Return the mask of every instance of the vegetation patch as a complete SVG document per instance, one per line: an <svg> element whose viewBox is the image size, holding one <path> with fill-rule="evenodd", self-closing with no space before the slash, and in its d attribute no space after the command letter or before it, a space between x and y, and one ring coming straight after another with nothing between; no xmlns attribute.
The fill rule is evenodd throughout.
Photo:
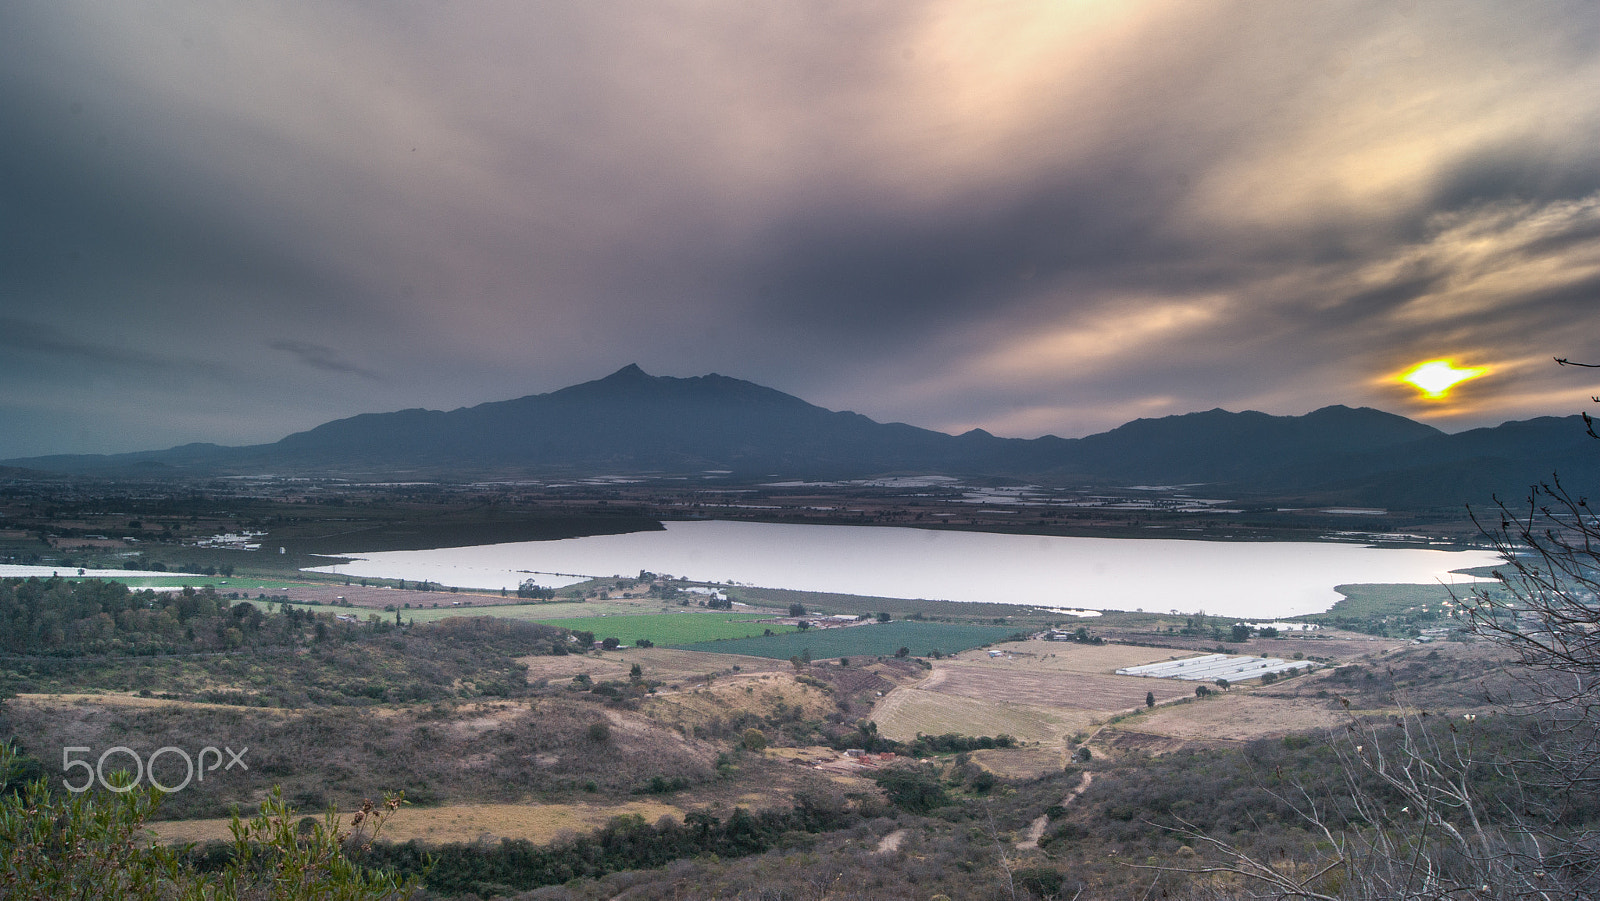
<svg viewBox="0 0 1600 901"><path fill-rule="evenodd" d="M1460 586L1408 584L1348 584L1335 587L1343 598L1326 612L1298 617L1299 620L1375 635L1402 637L1416 636L1423 629L1460 626L1457 615L1461 609L1461 598L1469 598L1470 585ZM1504 598L1503 593L1491 590L1494 596Z"/></svg>

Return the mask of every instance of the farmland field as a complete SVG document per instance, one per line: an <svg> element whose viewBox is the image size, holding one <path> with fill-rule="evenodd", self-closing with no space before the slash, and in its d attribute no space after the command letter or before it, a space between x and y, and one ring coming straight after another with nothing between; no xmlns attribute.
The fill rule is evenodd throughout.
<svg viewBox="0 0 1600 901"><path fill-rule="evenodd" d="M1040 672L1025 665L1014 668L957 663L937 666L933 675L918 686L922 690L994 703L1017 703L1050 708L1113 712L1143 706L1148 691L1159 702L1193 695L1193 684L1172 680L1098 674Z"/></svg>
<svg viewBox="0 0 1600 901"><path fill-rule="evenodd" d="M1189 652L1150 647L1026 641L996 644L988 652L969 652L933 663L931 672L920 683L891 691L872 714L883 735L900 740L947 732L975 735L1006 734L1062 751L1070 750L1069 736L1097 734L1096 750L1133 748L1156 754L1192 742L1235 741L1337 725L1337 716L1324 699L1272 696L1236 689L1199 703L1169 703L1193 698L1194 684L1180 681L1114 675L1117 668L1191 656ZM1096 728L1115 716L1137 711L1137 715L1096 734ZM1146 710L1147 692L1159 706ZM1006 752L995 751L996 765Z"/></svg>
<svg viewBox="0 0 1600 901"><path fill-rule="evenodd" d="M573 621L609 621L622 617L641 618L667 616L696 617L718 617L717 612L686 612L676 605L665 606L658 600L599 600L560 602L508 602L487 596L461 595L469 600L459 605L401 607L399 611L406 620L419 624L455 617L491 616L530 622L544 623L579 630L591 630L591 626L578 624ZM305 603L297 601L279 601L288 605L325 613L353 613L364 619L369 613L391 618L393 612L357 602L345 608L330 599L319 603ZM731 614L723 610L722 619L750 619L778 615L774 613L737 611ZM777 630L794 627L768 623L762 625ZM737 634L762 634L759 628L752 632L742 632ZM395 592L394 599L402 598L405 593ZM627 641L629 637L617 635Z"/></svg>
<svg viewBox="0 0 1600 901"><path fill-rule="evenodd" d="M874 712L872 718L883 736L899 741L910 741L920 734L936 735L950 733L993 736L1003 734L1028 742L1059 742L1064 736L1089 728L1091 717L1087 711L1050 710L1021 704L995 703L912 688L900 688L889 694Z"/></svg>
<svg viewBox="0 0 1600 901"><path fill-rule="evenodd" d="M1181 739L1238 741L1297 732L1332 729L1347 722L1347 716L1330 702L1311 699L1276 697L1254 694L1230 693L1217 695L1200 702L1156 709L1137 718L1137 723L1129 722L1127 727L1140 732Z"/></svg>
<svg viewBox="0 0 1600 901"><path fill-rule="evenodd" d="M709 642L683 646L684 649L785 659L807 653L814 659L856 656L888 656L905 646L913 655L922 656L934 650L948 654L999 641L1015 633L1015 628L1004 626L982 626L896 621L888 623L806 631L766 637Z"/></svg>
<svg viewBox="0 0 1600 901"><path fill-rule="evenodd" d="M1068 642L1023 641L997 644L990 649L1005 655L994 659L983 654L962 653L958 661L964 665L991 667L999 671L1012 671L1022 667L1031 671L1068 673L1113 674L1116 669L1164 660L1194 656L1193 652L1141 646L1109 644L1097 645Z"/></svg>
<svg viewBox="0 0 1600 901"><path fill-rule="evenodd" d="M758 613L693 613L642 614L541 619L537 621L577 631L592 631L598 640L614 636L625 644L636 644L639 639L646 639L660 646L680 646L724 639L739 639L762 635L765 630L780 633L794 631L794 626L775 623Z"/></svg>

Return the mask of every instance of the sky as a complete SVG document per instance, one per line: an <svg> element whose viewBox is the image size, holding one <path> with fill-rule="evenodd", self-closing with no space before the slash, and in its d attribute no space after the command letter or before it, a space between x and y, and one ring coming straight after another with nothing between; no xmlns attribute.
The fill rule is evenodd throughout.
<svg viewBox="0 0 1600 901"><path fill-rule="evenodd" d="M449 409L555 390L636 363L654 376L720 373L777 388L823 406L955 433L978 426L1003 436L1089 435L1134 419L1219 408L1299 415L1329 404L1379 407L1452 431L1592 408L1600 377L1552 358L1600 362L1600 16L1589 0L1005 2L998 0L543 2L102 2L7 0L0 20L0 457L267 442L345 415L409 408ZM1445 358L1486 372L1435 399L1396 381L1412 365Z"/></svg>

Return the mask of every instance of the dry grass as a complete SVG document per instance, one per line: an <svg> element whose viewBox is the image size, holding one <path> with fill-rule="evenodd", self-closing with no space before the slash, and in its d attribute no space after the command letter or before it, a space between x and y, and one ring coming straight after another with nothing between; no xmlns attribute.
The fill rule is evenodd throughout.
<svg viewBox="0 0 1600 901"><path fill-rule="evenodd" d="M1061 771L1071 755L1060 745L1045 746L1013 749L979 750L971 753L971 760L1002 777L1016 779L1030 779Z"/></svg>
<svg viewBox="0 0 1600 901"><path fill-rule="evenodd" d="M1025 741L1045 743L1042 748L984 752L983 765L999 773L1037 773L1059 768L1074 733L1087 733L1116 714L1144 710L1147 692L1160 704L1193 696L1193 683L1114 675L1117 668L1191 656L1191 652L1123 645L1087 645L1030 641L996 645L1004 656L990 657L987 652L969 652L934 664L933 672L914 686L894 690L879 705L873 716L884 736L903 741L922 734L1011 735ZM1242 740L1331 727L1342 721L1325 700L1273 696L1237 691L1200 703L1163 706L1100 733L1097 743L1156 753L1191 743ZM1368 653L1386 646L1361 644Z"/></svg>
<svg viewBox="0 0 1600 901"><path fill-rule="evenodd" d="M707 686L661 693L646 700L640 712L660 723L691 728L744 713L762 716L772 713L779 705L801 710L805 719L821 719L834 709L833 699L820 689L797 682L791 673L767 672L718 679Z"/></svg>
<svg viewBox="0 0 1600 901"><path fill-rule="evenodd" d="M1062 746L1067 736L1084 731L1111 714L1143 706L1148 691L1162 701L1188 695L1193 688L1184 684L1113 675L1117 668L1185 656L1170 650L1128 646L1027 641L998 644L992 649L1003 654L992 658L987 651L970 651L935 663L932 674L914 686L894 690L880 702L872 717L884 736L898 740L910 740L918 734L1010 735L1021 740ZM1040 762L1020 758L1016 765L1032 771ZM1002 767L1000 754L990 755L997 771Z"/></svg>
<svg viewBox="0 0 1600 901"><path fill-rule="evenodd" d="M470 842L485 838L521 838L541 843L550 842L565 833L578 833L598 828L614 816L636 814L653 823L664 815L682 820L684 809L657 801L641 800L618 805L596 804L460 804L429 808L401 807L384 826L382 838L398 842L414 839L429 843ZM153 825L153 830L163 842L178 843L230 838L229 819L168 820Z"/></svg>
<svg viewBox="0 0 1600 901"><path fill-rule="evenodd" d="M1030 671L1096 674L1113 674L1118 668L1192 656L1192 652L1169 649L1109 644L1093 645L1064 642L1025 641L997 644L990 649L968 651L950 658L947 662L958 662L964 665L990 667L1003 671L1026 669ZM988 650L1003 652L1013 659L989 657Z"/></svg>
<svg viewBox="0 0 1600 901"><path fill-rule="evenodd" d="M153 708L205 710L236 712L241 709L236 705L217 704L204 702L143 697L133 693L106 692L102 693L19 693L12 698L10 703L31 705L50 708L70 707L105 708ZM286 715L290 712L275 708L251 708L251 714Z"/></svg>
<svg viewBox="0 0 1600 901"><path fill-rule="evenodd" d="M901 688L892 692L879 704L872 717L883 736L899 741L911 741L919 733L933 735L952 733L975 736L1009 735L1020 740L1032 742L1060 742L1065 736L1089 727L1093 716L1087 711L1053 710L1019 704L983 701L913 688Z"/></svg>
<svg viewBox="0 0 1600 901"><path fill-rule="evenodd" d="M1145 733L1179 739L1241 741L1337 727L1346 722L1344 712L1333 709L1327 701L1274 697L1235 691L1216 695L1199 702L1160 708L1127 723L1128 728Z"/></svg>
<svg viewBox="0 0 1600 901"><path fill-rule="evenodd" d="M736 666L740 673L780 672L790 668L787 662L763 658L658 648L647 648L596 654L559 656L534 656L519 658L519 662L528 666L528 680L549 679L552 683L567 681L580 674L588 674L593 681L626 680L632 665L638 663L647 679L672 684L680 684L690 679L711 674L731 673Z"/></svg>
<svg viewBox="0 0 1600 901"><path fill-rule="evenodd" d="M1105 715L1143 707L1148 692L1159 702L1192 695L1193 684L1174 680L1055 671L1038 671L1019 661L1005 661L1019 666L1010 667L958 664L936 667L933 676L918 685L918 689L994 703L1018 704L1051 709L1089 711Z"/></svg>

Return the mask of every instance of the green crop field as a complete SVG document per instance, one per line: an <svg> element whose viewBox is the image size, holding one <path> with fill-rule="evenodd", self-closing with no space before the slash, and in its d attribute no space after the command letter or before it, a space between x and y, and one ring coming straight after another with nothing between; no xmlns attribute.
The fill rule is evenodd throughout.
<svg viewBox="0 0 1600 901"><path fill-rule="evenodd" d="M549 619L546 623L577 631L592 631L598 641L612 636L629 645L646 638L661 647L674 647L723 639L740 639L752 636L762 636L765 629L781 633L795 630L793 626L761 621L759 617L749 613L683 613L626 615Z"/></svg>
<svg viewBox="0 0 1600 901"><path fill-rule="evenodd" d="M653 614L626 614L578 617L548 616L549 607L570 605L519 604L442 608L411 608L398 611L402 619L419 624L455 617L492 616L546 624L572 630L593 632L596 640L614 637L627 646L645 638L660 647L675 647L724 639L739 639L762 635L768 629L778 634L795 631L795 626L762 621L760 614L716 612L680 612ZM363 620L371 616L392 620L394 612L362 607L344 607L287 603L292 606L319 612L352 614ZM623 609L636 610L638 605L626 605Z"/></svg>
<svg viewBox="0 0 1600 901"><path fill-rule="evenodd" d="M813 659L855 656L888 656L905 646L913 655L924 656L935 650L947 654L1004 640L1017 631L1013 627L946 624L904 621L808 631L765 637L712 641L679 646L691 650L786 659L808 652Z"/></svg>

